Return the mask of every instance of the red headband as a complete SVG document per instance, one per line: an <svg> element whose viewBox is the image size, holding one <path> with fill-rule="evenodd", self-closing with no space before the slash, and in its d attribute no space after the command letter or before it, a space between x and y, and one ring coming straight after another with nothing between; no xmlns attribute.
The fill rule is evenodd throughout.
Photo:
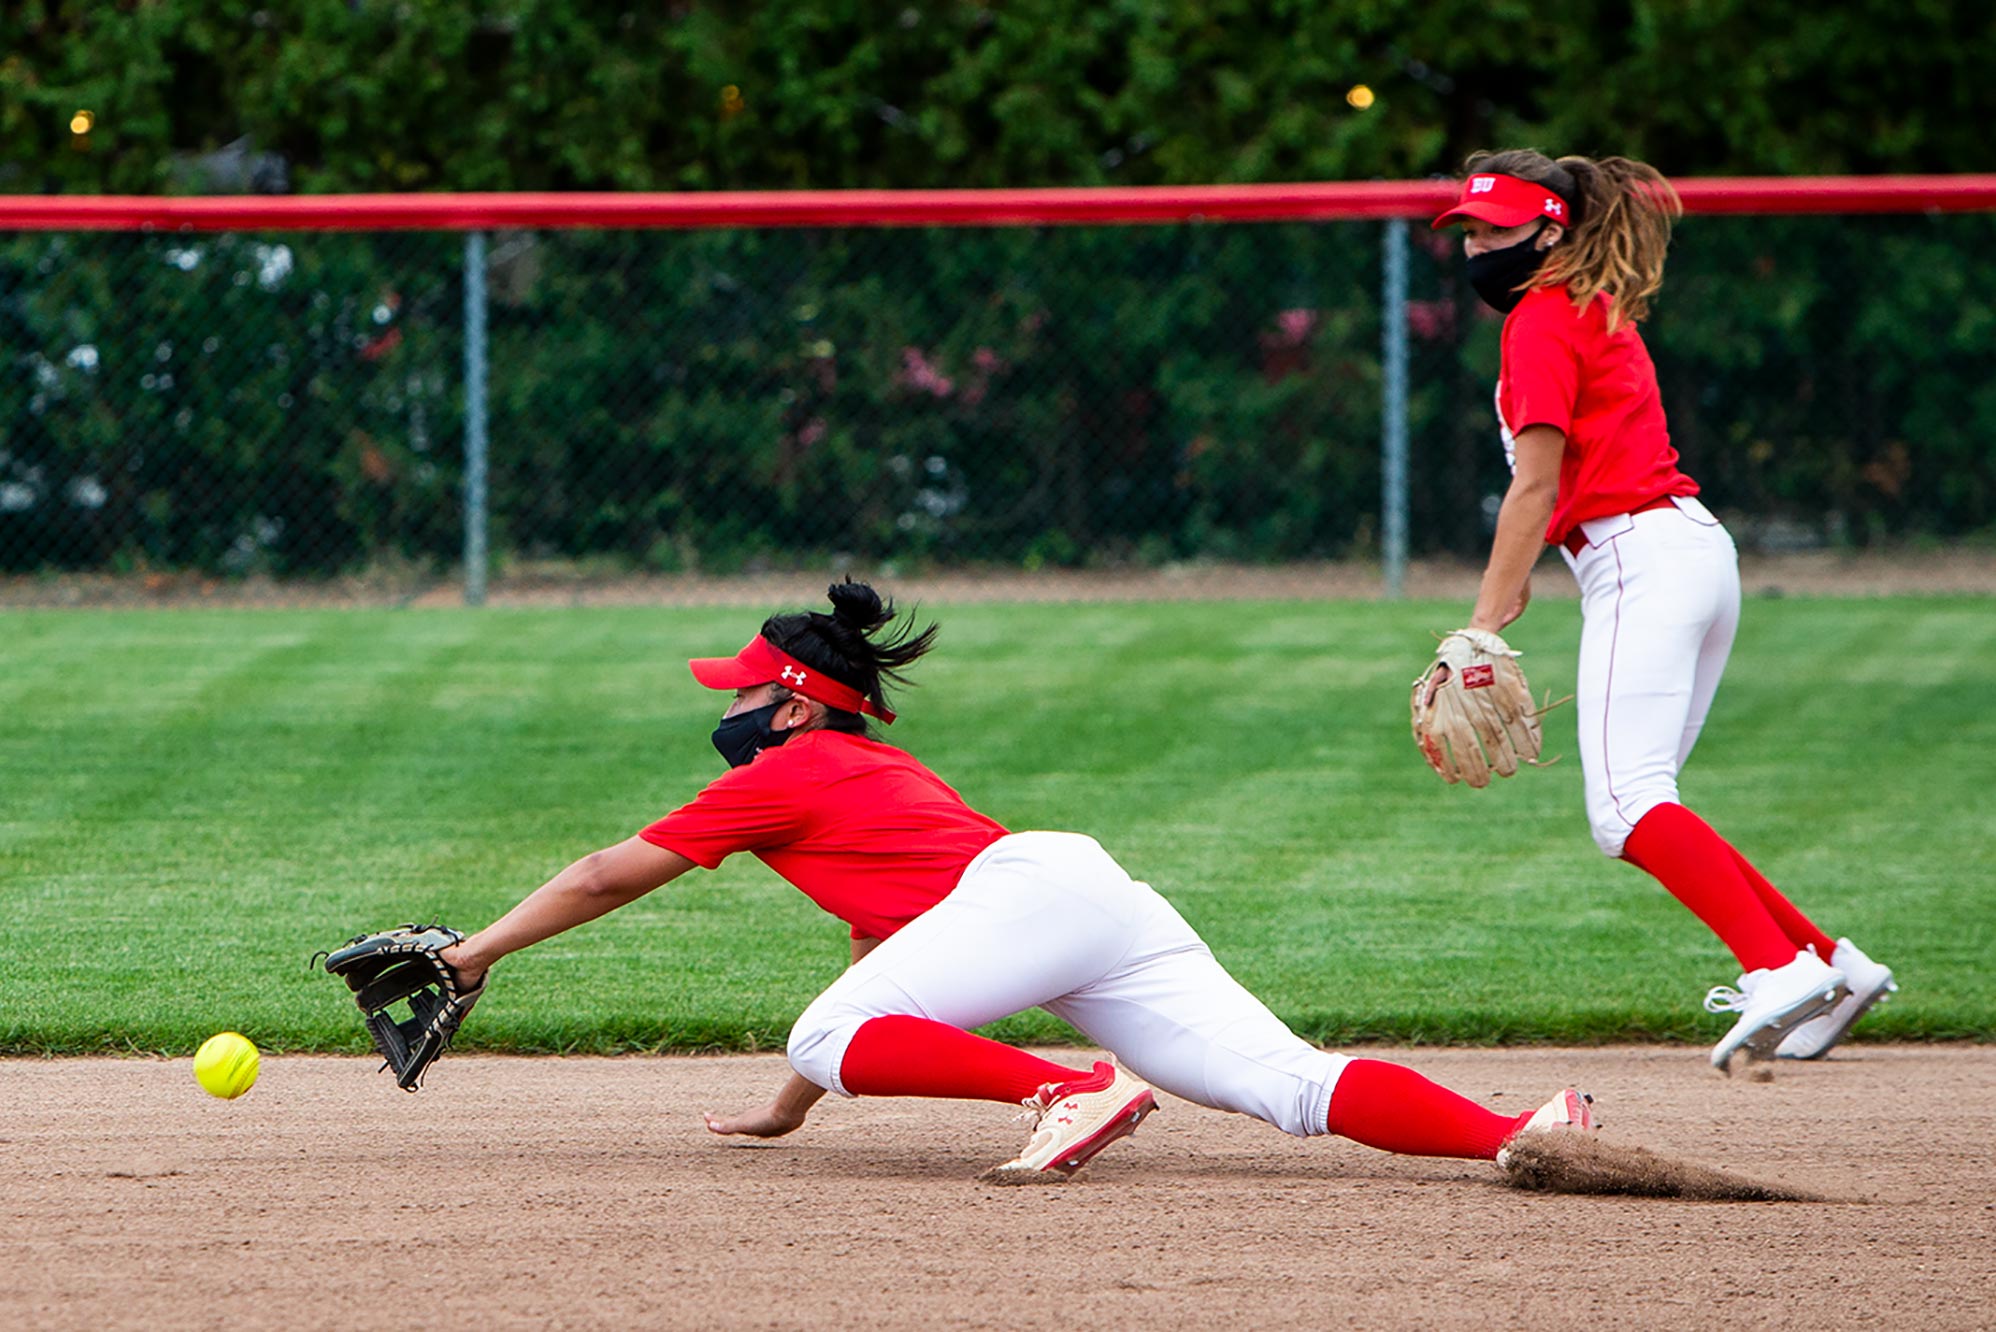
<svg viewBox="0 0 1996 1332"><path fill-rule="evenodd" d="M1464 180L1457 203L1434 220L1431 229L1439 229L1466 218L1476 218L1507 229L1542 217L1565 226L1572 225L1569 205L1556 193L1544 186L1510 175L1485 173L1472 175Z"/></svg>
<svg viewBox="0 0 1996 1332"><path fill-rule="evenodd" d="M720 690L744 688L767 683L780 683L794 692L838 710L866 713L890 725L895 719L895 713L877 706L857 690L786 654L759 634L734 656L690 659L689 668L697 681L708 688Z"/></svg>

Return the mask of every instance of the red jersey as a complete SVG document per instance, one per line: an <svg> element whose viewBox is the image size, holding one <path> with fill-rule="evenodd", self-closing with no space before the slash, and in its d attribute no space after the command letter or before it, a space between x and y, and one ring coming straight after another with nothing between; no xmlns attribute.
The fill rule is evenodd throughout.
<svg viewBox="0 0 1996 1332"><path fill-rule="evenodd" d="M853 734L816 729L797 736L717 778L689 802L641 831L641 838L712 870L729 854L748 850L831 914L851 924L854 938L886 938L949 894L972 859L1009 830L967 806L958 793L906 752Z"/></svg>
<svg viewBox="0 0 1996 1332"><path fill-rule="evenodd" d="M1634 324L1626 320L1611 334L1607 328L1608 296L1600 294L1585 311L1576 311L1566 285L1529 290L1504 322L1497 406L1507 459L1515 469L1515 436L1532 425L1552 425L1566 434L1556 498L1544 540L1557 545L1583 521L1630 512L1666 495L1696 495L1699 486L1675 467L1679 456L1670 443L1654 366Z"/></svg>

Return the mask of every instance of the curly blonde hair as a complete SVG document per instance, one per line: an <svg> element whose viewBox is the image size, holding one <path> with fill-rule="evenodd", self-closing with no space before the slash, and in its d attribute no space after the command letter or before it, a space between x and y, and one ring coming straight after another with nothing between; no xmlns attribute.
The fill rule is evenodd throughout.
<svg viewBox="0 0 1996 1332"><path fill-rule="evenodd" d="M1532 288L1567 284L1577 309L1584 309L1603 291L1611 298L1607 318L1611 332L1624 318L1638 323L1649 313L1649 299L1660 289L1673 220L1683 214L1681 199L1660 172L1645 163L1621 157L1597 159L1569 155L1555 160L1534 149L1474 153L1465 164L1465 172L1511 175L1538 184L1561 196L1571 207L1573 221L1562 244L1554 246L1531 282Z"/></svg>

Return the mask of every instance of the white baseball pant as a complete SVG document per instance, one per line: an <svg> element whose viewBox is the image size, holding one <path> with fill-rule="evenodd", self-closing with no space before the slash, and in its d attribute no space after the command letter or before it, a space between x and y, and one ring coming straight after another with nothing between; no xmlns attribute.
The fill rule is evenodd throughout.
<svg viewBox="0 0 1996 1332"><path fill-rule="evenodd" d="M1602 853L1618 858L1636 824L1658 804L1678 802L1677 776L1699 737L1724 670L1738 624L1741 597L1735 544L1718 520L1695 498L1679 497L1668 507L1588 521L1581 527L1589 542L1578 554L1564 552L1580 586L1584 621L1576 686L1579 743L1591 832Z"/></svg>
<svg viewBox="0 0 1996 1332"><path fill-rule="evenodd" d="M1093 838L1072 833L1028 832L1005 836L972 860L952 894L868 953L806 1008L791 1033L787 1051L793 1069L819 1086L850 1096L838 1076L846 1050L861 1024L876 1017L911 1014L968 1030L1038 1005L1074 1026L1154 1087L1202 1105L1252 1115L1299 1137L1324 1134L1332 1091L1348 1060L1304 1042L1230 975L1173 907L1146 884L1133 880Z"/></svg>

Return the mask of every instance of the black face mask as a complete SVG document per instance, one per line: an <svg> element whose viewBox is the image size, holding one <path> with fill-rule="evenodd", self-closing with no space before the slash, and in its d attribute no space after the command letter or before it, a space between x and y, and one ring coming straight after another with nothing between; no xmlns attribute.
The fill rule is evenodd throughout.
<svg viewBox="0 0 1996 1332"><path fill-rule="evenodd" d="M1500 312L1508 313L1518 305L1524 293L1518 289L1536 273L1549 251L1538 249L1535 243L1541 231L1535 230L1531 235L1508 247L1483 252L1467 259L1466 268L1470 283L1484 302Z"/></svg>
<svg viewBox="0 0 1996 1332"><path fill-rule="evenodd" d="M716 749L731 767L743 766L755 758L763 749L781 746L792 732L788 731L778 732L771 729L770 723L776 711L786 700L780 700L760 708L723 718L712 734L712 741Z"/></svg>

